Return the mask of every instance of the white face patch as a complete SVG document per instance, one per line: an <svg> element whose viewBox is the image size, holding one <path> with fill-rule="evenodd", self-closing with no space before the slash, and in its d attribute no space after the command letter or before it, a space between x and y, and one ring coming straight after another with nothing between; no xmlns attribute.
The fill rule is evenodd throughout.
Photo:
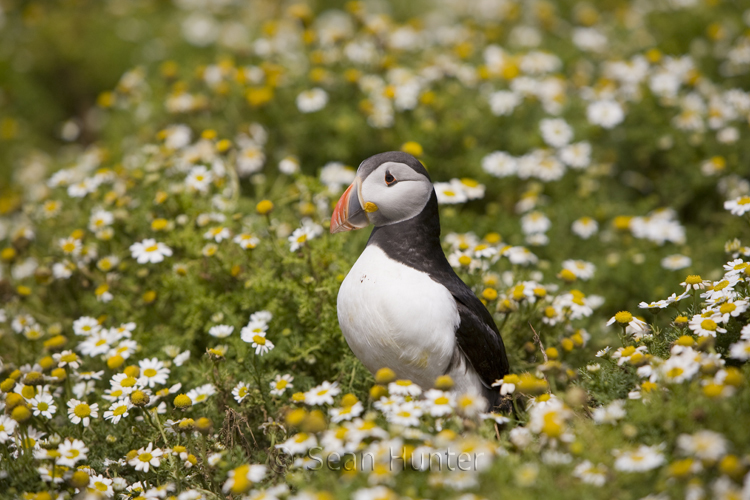
<svg viewBox="0 0 750 500"><path fill-rule="evenodd" d="M363 206L368 202L377 205L377 210L368 214L368 218L373 225L378 226L391 224L407 220L417 215L422 211L429 200L433 189L431 182L423 175L418 173L406 164L395 162L385 162L369 174L362 184L360 200Z"/></svg>

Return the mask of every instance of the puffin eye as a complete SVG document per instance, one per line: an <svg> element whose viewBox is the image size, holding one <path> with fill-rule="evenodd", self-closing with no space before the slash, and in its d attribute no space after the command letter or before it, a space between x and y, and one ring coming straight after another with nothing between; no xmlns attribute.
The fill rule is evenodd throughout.
<svg viewBox="0 0 750 500"><path fill-rule="evenodd" d="M385 183L389 186L390 186L394 185L397 181L390 172L391 171L386 171L385 178Z"/></svg>

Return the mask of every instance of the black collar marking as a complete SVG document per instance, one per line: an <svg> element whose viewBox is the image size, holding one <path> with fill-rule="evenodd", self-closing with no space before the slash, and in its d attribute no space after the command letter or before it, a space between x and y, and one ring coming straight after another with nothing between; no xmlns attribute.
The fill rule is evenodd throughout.
<svg viewBox="0 0 750 500"><path fill-rule="evenodd" d="M367 245L375 245L382 249L390 258L429 275L433 280L447 288L459 304L460 323L456 333L457 343L465 357L482 379L487 389L497 380L509 373L509 365L503 342L492 316L483 304L456 274L445 257L440 241L440 227L437 197L433 189L430 199L421 213L410 219L393 224L375 227L370 236ZM493 390L493 397L499 397L498 390ZM489 399L494 404L497 399ZM383 160L387 161L404 161L402 160Z"/></svg>

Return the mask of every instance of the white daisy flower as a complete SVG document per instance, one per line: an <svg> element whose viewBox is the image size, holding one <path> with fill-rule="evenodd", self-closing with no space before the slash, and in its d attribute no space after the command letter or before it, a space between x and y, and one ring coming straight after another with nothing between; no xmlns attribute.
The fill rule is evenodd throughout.
<svg viewBox="0 0 750 500"><path fill-rule="evenodd" d="M616 450L612 453L616 456L614 467L618 470L628 472L642 472L654 469L664 464L666 459L662 451L663 446L650 446L642 445L635 450L623 452Z"/></svg>
<svg viewBox="0 0 750 500"><path fill-rule="evenodd" d="M594 235L598 230L598 224L593 218L589 217L583 217L573 222L571 228L572 232L578 236L583 239L587 239Z"/></svg>
<svg viewBox="0 0 750 500"><path fill-rule="evenodd" d="M255 350L255 355L264 355L274 348L274 344L270 340L266 338L266 331L257 331L257 329L251 329L251 326L247 326L242 329L241 334L242 340L248 343L251 343L251 347Z"/></svg>
<svg viewBox="0 0 750 500"><path fill-rule="evenodd" d="M500 151L496 151L491 153L483 158L481 164L483 170L493 176L502 178L516 174L518 169L517 160L507 153Z"/></svg>
<svg viewBox="0 0 750 500"><path fill-rule="evenodd" d="M437 417L445 416L451 414L455 405L455 399L452 393L435 389L431 389L424 394L428 402L427 408L430 415Z"/></svg>
<svg viewBox="0 0 750 500"><path fill-rule="evenodd" d="M601 100L590 103L587 109L587 118L590 123L594 125L598 125L604 128L609 129L613 128L624 120L625 116L622 106L614 100Z"/></svg>
<svg viewBox="0 0 750 500"><path fill-rule="evenodd" d="M722 434L709 430L700 430L691 435L685 434L679 435L677 439L677 446L685 455L693 456L701 460L715 463L719 460L727 453L729 442Z"/></svg>
<svg viewBox="0 0 750 500"><path fill-rule="evenodd" d="M729 357L739 360L743 361L747 361L750 357L750 339L744 339L730 345Z"/></svg>
<svg viewBox="0 0 750 500"><path fill-rule="evenodd" d="M389 393L393 395L406 396L410 396L414 397L418 396L422 393L422 389L416 384L409 380L400 379L393 382L389 383L388 388Z"/></svg>
<svg viewBox="0 0 750 500"><path fill-rule="evenodd" d="M105 477L100 474L98 475L91 475L89 482L88 489L95 491L95 496L104 497L110 498L114 496L114 491L112 486L113 480Z"/></svg>
<svg viewBox="0 0 750 500"><path fill-rule="evenodd" d="M564 119L557 118L555 119L543 119L540 123L540 129L544 142L550 146L556 148L561 148L567 145L573 137L573 130Z"/></svg>
<svg viewBox="0 0 750 500"><path fill-rule="evenodd" d="M693 316L688 325L690 329L698 335L703 337L707 336L716 337L717 332L722 333L726 333L727 330L719 326L718 323L722 322L721 315L715 314L708 317L699 314Z"/></svg>
<svg viewBox="0 0 750 500"><path fill-rule="evenodd" d="M591 156L592 148L589 142L580 142L568 145L559 150L558 155L561 161L568 166L575 169L582 169L588 167L591 162Z"/></svg>
<svg viewBox="0 0 750 500"><path fill-rule="evenodd" d="M402 403L393 408L386 416L388 421L393 424L400 425L407 427L413 427L419 425L421 417L423 413L421 407L414 402L411 401Z"/></svg>
<svg viewBox="0 0 750 500"><path fill-rule="evenodd" d="M573 476L579 478L582 482L599 487L603 486L606 482L607 476L607 468L602 464L595 465L588 460L584 460L573 469Z"/></svg>
<svg viewBox="0 0 750 500"><path fill-rule="evenodd" d="M51 419L56 412L57 408L53 397L48 393L41 393L28 401L32 405L33 416L43 416L48 419Z"/></svg>
<svg viewBox="0 0 750 500"><path fill-rule="evenodd" d="M74 321L73 326L74 333L77 335L86 336L91 335L100 331L101 330L101 326L97 320L92 317L85 316L81 317Z"/></svg>
<svg viewBox="0 0 750 500"><path fill-rule="evenodd" d="M112 424L116 424L123 418L127 417L129 414L129 409L132 408L132 404L128 398L127 398L116 401L112 404L107 411L104 412L104 419L111 422Z"/></svg>
<svg viewBox="0 0 750 500"><path fill-rule="evenodd" d="M750 196L743 196L732 200L726 201L724 204L724 208L734 215L741 216L746 213L750 212Z"/></svg>
<svg viewBox="0 0 750 500"><path fill-rule="evenodd" d="M265 478L268 469L265 465L253 464L247 465L247 464L236 468L228 472L228 478L222 488L224 493L228 493L237 482L242 481L238 484L255 483L260 482ZM238 478L242 476L242 480ZM268 498L268 500L272 500L272 498Z"/></svg>
<svg viewBox="0 0 750 500"><path fill-rule="evenodd" d="M98 404L94 404L90 405L86 402L75 399L72 399L67 402L68 410L68 417L73 424L77 424L82 423L83 427L88 427L90 423L90 418L98 418Z"/></svg>
<svg viewBox="0 0 750 500"><path fill-rule="evenodd" d="M215 325L209 329L209 334L214 337L219 338L225 338L232 334L234 330L234 326L226 325Z"/></svg>
<svg viewBox="0 0 750 500"><path fill-rule="evenodd" d="M275 446L290 455L303 454L317 445L317 441L316 436L302 432L293 436L283 443Z"/></svg>
<svg viewBox="0 0 750 500"><path fill-rule="evenodd" d="M172 250L163 243L157 242L154 239L148 238L141 242L137 242L131 245L130 248L132 258L136 259L139 264L150 263L158 263L163 261L165 257L172 255Z"/></svg>
<svg viewBox="0 0 750 500"><path fill-rule="evenodd" d="M300 112L305 113L310 113L318 111L324 108L328 102L328 94L322 89L317 87L312 89L301 92L296 99L296 105Z"/></svg>
<svg viewBox="0 0 750 500"><path fill-rule="evenodd" d="M111 225L114 221L114 216L111 212L101 209L96 209L91 215L89 221L89 230L93 232L97 232Z"/></svg>
<svg viewBox="0 0 750 500"><path fill-rule="evenodd" d="M210 384L205 384L197 388L191 390L186 394L191 400L194 404L205 402L210 396L216 394L216 389L214 385L209 383Z"/></svg>
<svg viewBox="0 0 750 500"><path fill-rule="evenodd" d="M270 392L271 395L280 396L288 389L294 388L292 382L295 378L289 374L285 374L283 375L276 375L274 381L270 382L271 391Z"/></svg>
<svg viewBox="0 0 750 500"><path fill-rule="evenodd" d="M294 252L306 244L308 240L313 239L315 236L313 229L308 227L303 226L294 230L294 232L288 237L288 241L290 245L290 251Z"/></svg>
<svg viewBox="0 0 750 500"><path fill-rule="evenodd" d="M333 384L325 380L323 383L311 389L305 393L305 403L309 405L321 405L325 404L330 405L334 403L333 398L341 392L340 388L338 387L338 383L334 382Z"/></svg>
<svg viewBox="0 0 750 500"><path fill-rule="evenodd" d="M69 467L75 467L75 464L79 461L86 460L89 449L83 441L76 439L65 438L67 439L58 445L57 451L59 455L56 461L57 466L58 465Z"/></svg>
<svg viewBox="0 0 750 500"><path fill-rule="evenodd" d="M16 428L17 422L7 415L2 414L4 415L0 415L0 444L4 443L13 438L13 434Z"/></svg>
<svg viewBox="0 0 750 500"><path fill-rule="evenodd" d="M686 268L691 266L692 262L691 258L680 254L674 254L666 257L661 260L661 264L664 269L671 270L678 270Z"/></svg>
<svg viewBox="0 0 750 500"><path fill-rule="evenodd" d="M246 398L249 393L249 387L245 382L240 382L232 389L232 394L235 400L240 403Z"/></svg>
<svg viewBox="0 0 750 500"><path fill-rule="evenodd" d="M154 357L150 359L144 359L139 361L140 371L140 376L138 379L138 384L144 387L148 387L152 388L157 385L162 385L167 383L167 379L170 373L170 369L165 367L163 362Z"/></svg>
<svg viewBox="0 0 750 500"><path fill-rule="evenodd" d="M251 234L247 233L243 233L236 236L233 240L236 244L240 245L244 249L252 249L256 247L260 241L259 239Z"/></svg>
<svg viewBox="0 0 750 500"><path fill-rule="evenodd" d="M129 464L134 467L136 471L148 472L151 467L155 468L159 467L161 458L163 454L162 450L157 448L153 449L153 443L149 443L147 447L141 448L137 451L136 457L128 461Z"/></svg>
<svg viewBox="0 0 750 500"><path fill-rule="evenodd" d="M468 198L461 186L462 185L451 182L438 182L433 184L439 204L457 204L466 202Z"/></svg>
<svg viewBox="0 0 750 500"><path fill-rule="evenodd" d="M231 233L228 228L221 226L217 226L208 230L204 235L204 239L213 240L218 243L222 241L231 237Z"/></svg>
<svg viewBox="0 0 750 500"><path fill-rule="evenodd" d="M364 407L361 402L357 401L356 403L350 406L345 406L341 408L329 408L329 413L332 422L337 423L344 421L352 420L352 419L360 416L364 410Z"/></svg>

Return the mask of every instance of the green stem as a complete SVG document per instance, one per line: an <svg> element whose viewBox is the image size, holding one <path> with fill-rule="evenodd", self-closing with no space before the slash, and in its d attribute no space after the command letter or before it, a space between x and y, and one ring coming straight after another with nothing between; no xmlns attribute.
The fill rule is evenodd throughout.
<svg viewBox="0 0 750 500"><path fill-rule="evenodd" d="M505 312L504 318L499 329L499 331L502 335L505 326L511 313L512 312L507 312L506 314Z"/></svg>
<svg viewBox="0 0 750 500"><path fill-rule="evenodd" d="M270 409L267 395L262 382L260 375L260 371L258 367L257 361L258 355L255 355L255 353L251 353L252 359L254 377L257 385L262 397L266 411L269 413Z"/></svg>

